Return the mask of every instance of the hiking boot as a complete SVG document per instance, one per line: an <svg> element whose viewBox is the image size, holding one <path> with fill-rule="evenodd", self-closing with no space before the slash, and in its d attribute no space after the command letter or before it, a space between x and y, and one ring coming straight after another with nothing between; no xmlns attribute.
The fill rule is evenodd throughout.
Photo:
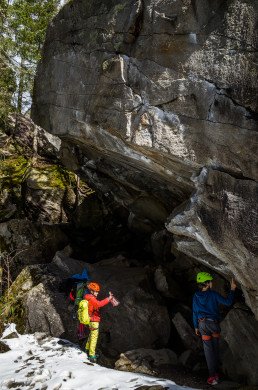
<svg viewBox="0 0 258 390"><path fill-rule="evenodd" d="M219 381L219 374L217 373L215 373L215 378L218 383Z"/></svg>
<svg viewBox="0 0 258 390"><path fill-rule="evenodd" d="M216 377L210 377L209 379L208 377L207 383L210 385L217 385L218 384L218 380L217 382Z"/></svg>
<svg viewBox="0 0 258 390"><path fill-rule="evenodd" d="M89 354L89 349L85 349L85 352L88 356Z"/></svg>
<svg viewBox="0 0 258 390"><path fill-rule="evenodd" d="M99 357L99 355L92 355L94 356L90 355L89 354L89 358L91 362L97 362L97 360Z"/></svg>

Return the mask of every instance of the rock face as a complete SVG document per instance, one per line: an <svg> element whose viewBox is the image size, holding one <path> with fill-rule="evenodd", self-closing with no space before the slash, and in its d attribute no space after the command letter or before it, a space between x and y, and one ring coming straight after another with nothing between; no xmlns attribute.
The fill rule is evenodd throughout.
<svg viewBox="0 0 258 390"><path fill-rule="evenodd" d="M38 126L34 123L28 118L22 115L18 114L13 115L9 117L9 125L12 129L11 128L11 133L15 140L22 148L24 152L28 155L33 156L33 152L50 159L53 161L57 160L58 154L61 144L60 138L54 136L48 132Z"/></svg>
<svg viewBox="0 0 258 390"><path fill-rule="evenodd" d="M0 245L1 252L7 251L13 254L12 256L16 255L15 260L19 259L19 270L21 265L36 264L41 262L46 263L51 261L56 250L64 247L68 240L67 236L55 225L44 225L33 223L25 219L10 219L12 220L0 224Z"/></svg>
<svg viewBox="0 0 258 390"><path fill-rule="evenodd" d="M247 304L251 307L258 320L257 303L257 208L257 98L257 26L258 3L250 1L204 1L132 0L118 2L114 0L75 0L67 3L49 27L42 60L36 76L32 114L34 120L49 132L62 138L61 157L67 166L92 182L106 195L118 202L128 211L128 224L131 229L149 234L162 229L167 218L172 213L166 227L174 236L174 247L226 276L234 274L245 295Z"/></svg>
<svg viewBox="0 0 258 390"><path fill-rule="evenodd" d="M60 162L58 155L61 142L59 138L52 135L36 125L28 118L18 114L8 117L8 125L3 132L0 124L0 147L2 157L0 163L0 255L4 252L15 258L13 278L19 273L24 265L50 262L56 251L68 244L69 240L65 232L64 225L73 218L76 222L80 217L80 210L90 190L86 183L80 182L73 173L68 171Z"/></svg>
<svg viewBox="0 0 258 390"><path fill-rule="evenodd" d="M29 291L26 297L25 306L27 311L26 326L28 332L35 330L40 328L40 331L48 333L52 335L57 335L61 336L65 331L65 330L60 314L58 314L55 307L51 301L51 294L45 287L41 282L35 287Z"/></svg>
<svg viewBox="0 0 258 390"><path fill-rule="evenodd" d="M258 383L258 369L257 365L258 357L257 345L258 341L257 333L258 329L258 325L253 316L247 312L237 308L232 310L231 310L221 324L222 331L221 335L226 346L222 353L223 361L223 370L229 375L240 381L247 377L249 378L249 383L255 385ZM237 361L237 364L234 364L233 361Z"/></svg>

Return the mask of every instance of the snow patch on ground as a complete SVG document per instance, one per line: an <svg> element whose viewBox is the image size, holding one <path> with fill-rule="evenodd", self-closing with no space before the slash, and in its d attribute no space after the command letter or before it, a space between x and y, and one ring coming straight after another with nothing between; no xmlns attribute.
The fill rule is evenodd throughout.
<svg viewBox="0 0 258 390"><path fill-rule="evenodd" d="M80 350L79 346L71 343L69 341L48 336L42 333L38 333L27 335L21 335L17 333L16 328L14 324L10 324L4 332L1 341L6 343L12 349L5 353L0 354L0 390L12 389L27 390L31 389L46 390L84 390L88 389L93 390L135 390L141 386L155 386L160 385L169 390L194 390L188 387L180 386L169 380L162 379L140 374L124 372L108 369L97 364L94 364L89 361L86 354ZM6 339L11 333L16 333L17 337Z"/></svg>

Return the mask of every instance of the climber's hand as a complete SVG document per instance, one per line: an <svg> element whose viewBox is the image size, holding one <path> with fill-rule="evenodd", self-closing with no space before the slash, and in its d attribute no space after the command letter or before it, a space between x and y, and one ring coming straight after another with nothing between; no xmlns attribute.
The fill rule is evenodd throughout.
<svg viewBox="0 0 258 390"><path fill-rule="evenodd" d="M231 283L231 290L235 290L237 286L236 285L234 279L235 278L232 278Z"/></svg>

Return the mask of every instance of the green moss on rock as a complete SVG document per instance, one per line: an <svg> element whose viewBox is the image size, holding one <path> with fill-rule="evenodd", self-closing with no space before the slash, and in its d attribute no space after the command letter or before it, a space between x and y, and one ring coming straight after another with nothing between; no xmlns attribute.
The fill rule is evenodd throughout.
<svg viewBox="0 0 258 390"><path fill-rule="evenodd" d="M27 293L35 286L41 282L41 274L40 269L36 266L26 266L18 276L15 281L10 288L9 295L9 302L7 292L1 297L0 304L0 335L3 331L5 323L10 323L12 322L16 324L16 328L19 333L24 334L26 322L25 313L24 300Z"/></svg>
<svg viewBox="0 0 258 390"><path fill-rule="evenodd" d="M31 161L20 155L13 155L0 162L0 183L2 190L5 189L13 195L13 200L19 202L20 196L20 190L23 180L32 180L37 188L69 188L77 186L74 174L68 171L65 167L60 164L45 164L39 163L32 165Z"/></svg>
<svg viewBox="0 0 258 390"><path fill-rule="evenodd" d="M22 156L18 155L13 155L0 162L0 181L2 189L12 190L14 188L20 187L23 180L26 169L28 164L28 160Z"/></svg>
<svg viewBox="0 0 258 390"><path fill-rule="evenodd" d="M38 183L40 187L41 184L43 188L49 187L52 188L63 188L72 187L76 186L76 182L74 176L74 174L67 172L69 171L62 166L63 165L56 164L54 165L47 165L38 167L37 166L36 171L34 167L35 173L39 178Z"/></svg>

